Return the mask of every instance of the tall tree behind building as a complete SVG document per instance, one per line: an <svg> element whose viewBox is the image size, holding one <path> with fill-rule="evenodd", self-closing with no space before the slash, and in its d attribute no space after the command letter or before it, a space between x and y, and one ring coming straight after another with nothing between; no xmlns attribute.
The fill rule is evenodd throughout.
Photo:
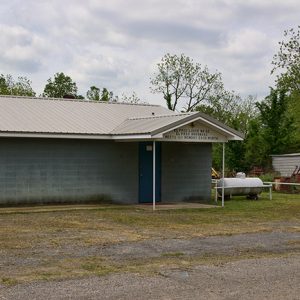
<svg viewBox="0 0 300 300"><path fill-rule="evenodd" d="M270 95L265 98L262 102L257 102L256 105L259 111L258 119L252 119L250 130L246 142L246 159L254 164L256 162L261 164L266 167L270 166L271 159L270 155L275 154L280 154L288 152L294 142L295 136L295 126L292 118L287 111L288 102L289 100L284 90L271 89Z"/></svg>
<svg viewBox="0 0 300 300"><path fill-rule="evenodd" d="M114 97L113 92L104 87L101 92L100 88L99 88L95 86L91 86L87 93L86 92L87 99L94 101L112 101L116 100Z"/></svg>
<svg viewBox="0 0 300 300"><path fill-rule="evenodd" d="M62 72L55 74L53 79L49 78L46 85L45 84L44 90L42 95L45 97L64 98L62 97L68 96L72 96L76 98L78 97L77 94L78 89L76 84L70 77L66 75Z"/></svg>
<svg viewBox="0 0 300 300"><path fill-rule="evenodd" d="M189 57L182 54L180 56L176 55L166 54L157 65L158 69L151 81L151 91L154 93L162 93L168 108L171 110L182 110L187 112L192 111L201 103L208 101L212 98L222 94L224 89L220 72L211 73L207 67L195 62Z"/></svg>
<svg viewBox="0 0 300 300"><path fill-rule="evenodd" d="M16 81L10 74L6 75L1 74L0 77L0 94L3 95L27 96L29 96L34 97L36 94L31 86L32 82L26 77L19 76Z"/></svg>
<svg viewBox="0 0 300 300"><path fill-rule="evenodd" d="M277 89L285 90L288 92L286 93L288 100L287 111L290 116L294 119L295 129L295 140L288 150L288 152L299 152L300 146L300 25L296 29L292 28L284 31L284 35L283 40L279 42L279 48L276 54L274 55L272 63L273 67L272 74L276 75L277 80L276 81Z"/></svg>

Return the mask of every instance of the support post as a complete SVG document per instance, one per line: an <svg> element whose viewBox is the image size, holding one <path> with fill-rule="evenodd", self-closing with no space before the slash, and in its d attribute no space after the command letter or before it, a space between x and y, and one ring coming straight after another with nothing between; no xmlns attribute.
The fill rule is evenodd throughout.
<svg viewBox="0 0 300 300"><path fill-rule="evenodd" d="M225 170L225 144L223 141L223 148L222 163L222 180L223 178L222 183L222 207L224 207L224 186Z"/></svg>
<svg viewBox="0 0 300 300"><path fill-rule="evenodd" d="M218 182L216 179L215 188L215 204L217 204L218 200L218 189L217 182Z"/></svg>
<svg viewBox="0 0 300 300"><path fill-rule="evenodd" d="M156 207L156 144L154 140L153 143L153 150L152 148L153 154L153 211L155 211Z"/></svg>

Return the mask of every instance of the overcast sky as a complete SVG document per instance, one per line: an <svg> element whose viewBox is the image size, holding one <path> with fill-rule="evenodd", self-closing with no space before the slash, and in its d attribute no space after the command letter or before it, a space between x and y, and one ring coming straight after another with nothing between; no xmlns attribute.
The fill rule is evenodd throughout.
<svg viewBox="0 0 300 300"><path fill-rule="evenodd" d="M298 0L197 0L111 0L107 1L95 0L0 0L0 73L16 76L26 76L32 80L34 89L40 95L48 78L57 72L63 72L76 81L80 93L84 95L91 85L108 88L116 94L136 92L140 98L151 103L163 103L160 95L152 95L149 90L149 79L156 70L156 65L165 53L178 54L184 53L213 71L217 70L222 72L226 89L234 90L242 95L256 95L259 99L267 95L268 91L274 80L270 75L272 58L278 49L278 43L283 37L283 31L300 24L300 5Z"/></svg>

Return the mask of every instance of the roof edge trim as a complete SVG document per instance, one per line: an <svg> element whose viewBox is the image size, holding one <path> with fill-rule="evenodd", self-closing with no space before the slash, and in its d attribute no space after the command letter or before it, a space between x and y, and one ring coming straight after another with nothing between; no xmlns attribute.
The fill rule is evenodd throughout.
<svg viewBox="0 0 300 300"><path fill-rule="evenodd" d="M62 133L50 133L30 132L0 132L0 137L6 137L10 138L14 137L29 138L56 138L77 139L97 139L108 140L112 140L112 136L110 135L87 134L82 134Z"/></svg>

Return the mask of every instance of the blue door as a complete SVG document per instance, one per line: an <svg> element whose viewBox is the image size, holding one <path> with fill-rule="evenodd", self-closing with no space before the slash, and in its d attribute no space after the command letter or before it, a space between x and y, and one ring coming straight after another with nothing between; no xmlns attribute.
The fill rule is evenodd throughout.
<svg viewBox="0 0 300 300"><path fill-rule="evenodd" d="M151 203L153 200L153 142L140 142L139 145L139 203ZM156 201L160 203L161 197L161 143L157 142L155 146L156 150Z"/></svg>

